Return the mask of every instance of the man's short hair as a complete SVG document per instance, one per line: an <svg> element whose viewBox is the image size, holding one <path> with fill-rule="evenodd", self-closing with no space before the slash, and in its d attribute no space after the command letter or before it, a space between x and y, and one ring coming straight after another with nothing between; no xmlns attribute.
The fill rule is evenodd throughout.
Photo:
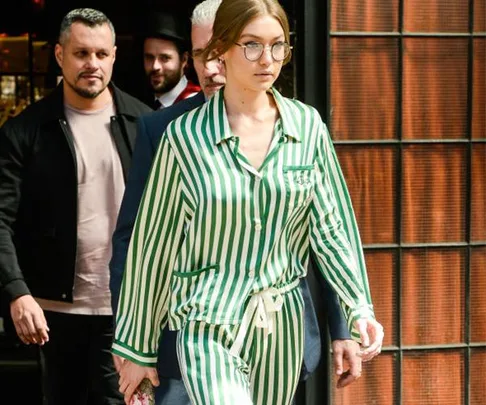
<svg viewBox="0 0 486 405"><path fill-rule="evenodd" d="M194 9L192 13L191 20L192 25L212 25L214 22L217 10L222 2L222 0L205 0L197 5Z"/></svg>
<svg viewBox="0 0 486 405"><path fill-rule="evenodd" d="M116 35L114 27L112 23L106 15L100 11L90 8L79 8L71 10L68 14L66 14L61 23L58 41L62 46L69 37L71 27L74 23L79 22L89 27L93 27L100 26L104 24L108 25L112 33L113 40L113 44L115 44Z"/></svg>

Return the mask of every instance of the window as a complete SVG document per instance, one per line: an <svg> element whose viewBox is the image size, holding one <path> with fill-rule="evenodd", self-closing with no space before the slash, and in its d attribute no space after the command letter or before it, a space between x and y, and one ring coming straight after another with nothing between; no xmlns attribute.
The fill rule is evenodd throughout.
<svg viewBox="0 0 486 405"><path fill-rule="evenodd" d="M39 40L35 40L31 34L26 33L22 35L14 35L10 36L6 34L0 35L0 126L10 117L16 115L24 109L27 105L44 97L46 90L46 80L51 47L46 41Z"/></svg>

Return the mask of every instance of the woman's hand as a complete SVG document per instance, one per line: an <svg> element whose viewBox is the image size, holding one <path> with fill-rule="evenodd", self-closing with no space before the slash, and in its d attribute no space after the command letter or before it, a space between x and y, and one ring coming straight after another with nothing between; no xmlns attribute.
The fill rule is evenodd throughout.
<svg viewBox="0 0 486 405"><path fill-rule="evenodd" d="M123 363L119 372L120 376L119 383L119 390L124 396L125 404L130 405L130 400L138 387L144 378L148 378L154 387L159 385L159 381L156 368L141 366L126 359Z"/></svg>
<svg viewBox="0 0 486 405"><path fill-rule="evenodd" d="M369 361L381 352L382 345L384 336L384 330L381 324L374 319L360 318L355 323L355 328L359 331L361 338L361 343L362 349L360 353L363 361Z"/></svg>

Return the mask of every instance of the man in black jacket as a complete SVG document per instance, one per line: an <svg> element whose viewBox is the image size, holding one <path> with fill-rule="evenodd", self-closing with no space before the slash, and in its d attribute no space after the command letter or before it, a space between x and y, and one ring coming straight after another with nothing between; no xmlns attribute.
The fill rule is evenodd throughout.
<svg viewBox="0 0 486 405"><path fill-rule="evenodd" d="M136 136L136 118L151 109L110 83L116 50L114 26L103 13L92 9L76 9L66 15L61 24L59 41L55 48L55 57L62 70L63 82L49 95L0 127L0 294L10 307L10 313L18 336L24 344L39 344L44 382L44 392L49 405L66 404L122 404L123 400L118 390L118 379L109 349L112 342L112 315L110 303L108 262L111 256L110 240L115 224Z"/></svg>

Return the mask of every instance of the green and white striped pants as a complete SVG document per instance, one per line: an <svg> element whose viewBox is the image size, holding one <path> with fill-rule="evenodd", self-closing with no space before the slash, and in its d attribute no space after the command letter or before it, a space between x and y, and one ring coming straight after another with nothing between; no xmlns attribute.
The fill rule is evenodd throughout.
<svg viewBox="0 0 486 405"><path fill-rule="evenodd" d="M185 385L193 405L287 405L291 403L299 380L303 354L303 301L297 281L278 289L272 288L252 296L248 304L243 321L240 325L214 325L199 321L188 321L178 333L177 346L179 362Z"/></svg>

